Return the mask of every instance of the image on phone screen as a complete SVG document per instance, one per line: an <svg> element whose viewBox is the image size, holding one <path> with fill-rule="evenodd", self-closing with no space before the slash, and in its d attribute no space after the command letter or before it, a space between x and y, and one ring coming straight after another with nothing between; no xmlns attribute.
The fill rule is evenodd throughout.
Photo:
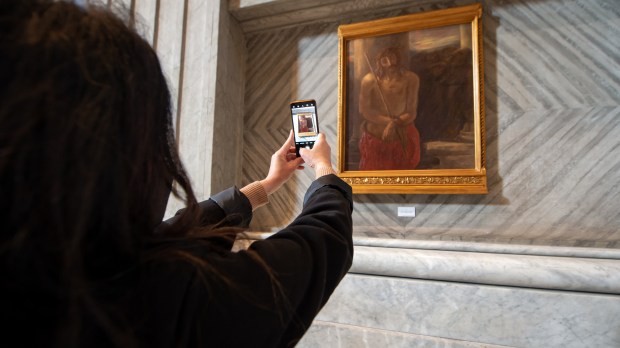
<svg viewBox="0 0 620 348"><path fill-rule="evenodd" d="M291 114L295 140L295 143L297 155L299 155L299 148L304 147L313 147L314 143L317 139L319 131L318 126L318 120L316 106L316 102L313 100L306 100L302 101L291 102Z"/></svg>

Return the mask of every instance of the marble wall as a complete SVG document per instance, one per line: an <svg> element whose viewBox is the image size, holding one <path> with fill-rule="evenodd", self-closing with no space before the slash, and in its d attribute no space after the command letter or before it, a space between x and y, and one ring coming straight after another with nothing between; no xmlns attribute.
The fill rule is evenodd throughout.
<svg viewBox="0 0 620 348"><path fill-rule="evenodd" d="M543 291L536 289L516 288L448 282L349 274L342 282L307 334L300 343L300 347L495 347L620 347L620 335L618 317L620 310L620 301L617 295L572 293L561 291Z"/></svg>
<svg viewBox="0 0 620 348"><path fill-rule="evenodd" d="M620 347L620 278L620 136L620 31L620 2L608 0L490 0L482 2L489 195L356 195L354 218L355 259L351 270L299 346L388 347ZM287 107L289 100L314 97L318 102L321 128L336 149L338 51L337 28L340 24L461 5L471 1L324 1L294 10L289 0L263 1L247 12L231 3L247 40L243 178L245 184L266 173L271 152L279 146L290 128ZM270 205L256 212L252 227L255 231L273 231L286 224L301 208L301 196L312 179L311 171L303 171L272 197ZM416 218L398 218L397 207L416 206Z"/></svg>
<svg viewBox="0 0 620 348"><path fill-rule="evenodd" d="M613 0L483 0L483 16L489 195L356 195L354 219L355 260L352 268L299 345L303 347L329 346L352 347L585 347L620 347L620 136L620 2ZM173 91L179 148L199 198L232 184L245 184L265 176L271 153L281 145L289 131L288 101L301 98L316 98L322 128L335 150L337 117L337 28L340 24L468 4L467 0L205 0L115 0L126 4L142 17L143 35L156 47ZM252 230L269 233L288 223L301 209L301 197L314 176L305 169L271 197L271 204L256 212ZM398 206L416 206L417 218L398 218L396 214ZM168 214L179 206L173 199Z"/></svg>
<svg viewBox="0 0 620 348"><path fill-rule="evenodd" d="M228 14L226 1L183 0L179 1L144 0L115 0L118 4L134 11L138 20L138 29L157 51L170 88L174 107L174 124L181 158L191 179L197 198L201 200L208 198L212 192L217 192L241 181L242 142L234 140L242 138L244 81L245 77L245 40L238 23ZM171 196L165 216L171 216L182 206L182 202Z"/></svg>
<svg viewBox="0 0 620 348"><path fill-rule="evenodd" d="M620 43L618 3L611 0L483 1L483 16L489 195L356 195L355 234L360 237L412 240L430 240L620 248L620 148L617 134L620 129L620 71L618 59ZM336 149L338 24L461 5L469 1L387 1L369 11L372 1L356 4L314 0L299 13L313 13L302 17L303 26L283 23L294 12L290 0L248 2L258 9L238 14L240 24L226 13L226 2L187 0L177 2L134 0L129 3L142 18L143 32L157 49L169 80L179 115L176 125L182 155L200 199L231 184L245 184L266 175L270 154L279 147L290 128L287 106L290 100L309 97L318 100L322 131L327 134L332 148ZM252 227L254 231L273 231L286 224L301 207L301 197L313 174L305 170L272 197L272 204L257 212ZM416 218L399 218L396 213L399 206L415 206ZM326 20L316 20L317 13L325 16L325 8L336 14ZM289 12L277 14L267 5L275 3ZM170 212L179 205L173 202Z"/></svg>
<svg viewBox="0 0 620 348"><path fill-rule="evenodd" d="M356 195L354 219L356 236L393 239L432 240L620 248L620 33L620 6L617 1L603 0L490 1L483 1L485 91L489 193L485 195ZM289 26L246 34L248 58L247 63L243 164L243 179L245 184L267 173L270 153L282 142L290 128L286 105L291 99L314 98L318 101L321 129L327 135L332 148L336 149L338 56L337 25L344 23L461 5L470 1L422 1L400 4L400 8L376 9L371 14L358 13L300 26ZM302 193L312 179L311 173L304 172L274 196L271 205L257 213L252 228L259 231L274 230L286 224L292 214L300 210ZM414 206L418 212L416 218L398 218L396 209L401 206Z"/></svg>

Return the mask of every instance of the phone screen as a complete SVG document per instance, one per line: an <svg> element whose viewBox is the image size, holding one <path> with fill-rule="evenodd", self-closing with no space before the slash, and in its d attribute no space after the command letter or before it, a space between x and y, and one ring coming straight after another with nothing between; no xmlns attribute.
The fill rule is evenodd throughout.
<svg viewBox="0 0 620 348"><path fill-rule="evenodd" d="M299 155L299 148L308 146L308 147L312 148L317 138L319 131L316 104L315 100L303 100L290 103L292 121L294 133L296 150L298 157Z"/></svg>

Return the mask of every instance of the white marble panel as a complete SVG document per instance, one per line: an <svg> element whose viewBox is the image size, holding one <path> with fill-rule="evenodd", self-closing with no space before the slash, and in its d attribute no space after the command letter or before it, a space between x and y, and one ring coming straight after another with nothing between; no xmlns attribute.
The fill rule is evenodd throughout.
<svg viewBox="0 0 620 348"><path fill-rule="evenodd" d="M125 10L130 10L132 6L132 2L136 0L110 0L109 2L111 7L119 7Z"/></svg>
<svg viewBox="0 0 620 348"><path fill-rule="evenodd" d="M349 274L343 280L317 318L318 321L398 332L449 339L517 347L620 347L620 296L562 291L555 291L429 281Z"/></svg>
<svg viewBox="0 0 620 348"><path fill-rule="evenodd" d="M136 23L137 29L144 39L152 45L153 44L155 27L156 23L156 9L157 1L149 0L135 0L134 8L134 12L137 18Z"/></svg>
<svg viewBox="0 0 620 348"><path fill-rule="evenodd" d="M180 85L182 58L183 54L182 49L184 30L184 13L185 1L160 1L159 5L156 36L153 43L159 58L162 68L167 79L173 103L173 119L177 118L178 98Z"/></svg>
<svg viewBox="0 0 620 348"><path fill-rule="evenodd" d="M218 56L214 115L212 157L211 176L211 192L217 192L234 185L241 186L242 182L242 160L244 144L243 140L245 75L246 52L244 36L238 23L225 9L226 1L222 1L218 42ZM263 178L266 172L261 176L256 178L256 180Z"/></svg>
<svg viewBox="0 0 620 348"><path fill-rule="evenodd" d="M182 101L179 128L177 132L181 157L190 177L195 192L199 200L204 199L210 195L210 191L214 122L214 114L218 45L220 9L219 1L205 1L191 0L186 3L188 7L185 37L185 51L183 71Z"/></svg>
<svg viewBox="0 0 620 348"><path fill-rule="evenodd" d="M178 131L177 126L179 114L178 111L181 106L179 102L180 90L182 82L182 76L181 72L183 60L184 13L184 8L187 1L157 1L154 9L155 13L153 35L154 35L152 44L157 52L163 72L166 78L170 92L172 104L173 124L178 137ZM171 195L167 205L165 217L170 217L179 209L183 206L182 202L176 199ZM141 6L136 9L141 10Z"/></svg>
<svg viewBox="0 0 620 348"><path fill-rule="evenodd" d="M318 321L315 321L308 331L300 341L296 347L328 347L351 348L374 348L378 347L401 348L487 348L506 347L502 346L475 342L471 342L419 335L369 328Z"/></svg>
<svg viewBox="0 0 620 348"><path fill-rule="evenodd" d="M229 0L229 11L242 23L250 19L254 19L271 16L276 16L283 13L294 11L298 12L310 8L315 8L330 3L341 2L344 0L306 0L302 1L294 0Z"/></svg>
<svg viewBox="0 0 620 348"><path fill-rule="evenodd" d="M332 21L350 18L365 13L401 7L407 5L411 6L412 0L306 0L302 2L297 0L232 0L229 7L232 14L239 20L244 32L252 33L306 24L314 22L328 20ZM436 0L417 0L415 4L420 5L436 2Z"/></svg>

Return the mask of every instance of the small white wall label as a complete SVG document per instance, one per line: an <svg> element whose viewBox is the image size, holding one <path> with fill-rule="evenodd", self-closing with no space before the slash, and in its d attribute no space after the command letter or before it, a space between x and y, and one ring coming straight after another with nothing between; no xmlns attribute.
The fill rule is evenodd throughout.
<svg viewBox="0 0 620 348"><path fill-rule="evenodd" d="M398 207L398 217L414 217L416 216L416 212L415 207Z"/></svg>

